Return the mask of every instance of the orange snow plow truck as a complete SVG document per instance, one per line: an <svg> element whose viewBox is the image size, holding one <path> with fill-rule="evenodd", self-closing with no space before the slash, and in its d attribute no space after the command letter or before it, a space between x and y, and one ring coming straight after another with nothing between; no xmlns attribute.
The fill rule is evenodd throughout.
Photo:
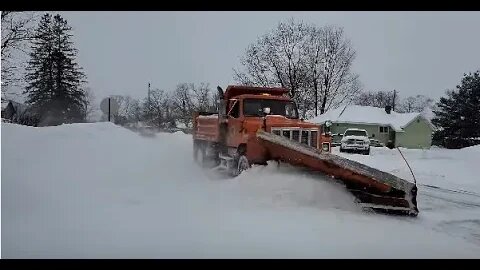
<svg viewBox="0 0 480 270"><path fill-rule="evenodd" d="M243 170L247 170L253 164L265 164L270 160L282 162L316 171L342 182L348 190L352 192L363 207L384 212L404 215L417 216L418 212L416 199L417 189L415 184L390 174L351 160L340 157L331 153L331 137L328 131L330 127L307 122L299 118L295 102L287 96L288 90L284 88L275 88L240 86L228 86L224 93L223 88L217 87L219 99L219 107L218 112L195 112L193 122L193 153L195 161L203 166L220 168L226 170L233 176L239 175Z"/></svg>

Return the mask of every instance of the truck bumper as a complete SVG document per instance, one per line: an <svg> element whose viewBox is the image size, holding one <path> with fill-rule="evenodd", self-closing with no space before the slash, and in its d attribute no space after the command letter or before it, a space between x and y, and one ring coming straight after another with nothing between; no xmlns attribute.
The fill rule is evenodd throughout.
<svg viewBox="0 0 480 270"><path fill-rule="evenodd" d="M352 151L365 151L369 149L369 145L365 145L351 144L341 144L340 146L343 150Z"/></svg>

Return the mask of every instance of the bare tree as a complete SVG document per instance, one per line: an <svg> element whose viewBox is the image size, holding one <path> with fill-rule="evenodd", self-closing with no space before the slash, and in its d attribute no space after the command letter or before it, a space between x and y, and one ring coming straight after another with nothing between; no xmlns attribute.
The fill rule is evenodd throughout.
<svg viewBox="0 0 480 270"><path fill-rule="evenodd" d="M196 85L193 83L182 83L177 85L176 89L173 93L167 106L170 110L170 113L174 115L176 119L177 119L188 127L191 125L193 111L216 111L216 97L218 100L218 96L213 95L208 83L201 83Z"/></svg>
<svg viewBox="0 0 480 270"><path fill-rule="evenodd" d="M291 20L279 23L276 29L260 38L254 43L249 46L241 60L241 65L245 68L242 72L234 69L234 77L236 81L246 85L271 86L280 86L288 88L290 97L296 100L302 116L307 116L312 109L315 115L336 107L351 100L361 89L361 85L358 79L358 75L352 73L351 68L355 55L350 40L346 39L342 28L334 26L319 27Z"/></svg>
<svg viewBox="0 0 480 270"><path fill-rule="evenodd" d="M175 122L176 116L173 104L172 95L167 95L167 96L163 102L163 104L162 106L164 110L164 126L167 128L175 128L176 126L176 120Z"/></svg>
<svg viewBox="0 0 480 270"><path fill-rule="evenodd" d="M95 96L91 88L90 87L86 87L85 90L85 97L84 101L85 111L85 119L90 119L94 112L94 111L98 109L97 105L96 107L95 104Z"/></svg>
<svg viewBox="0 0 480 270"><path fill-rule="evenodd" d="M312 66L312 70L310 78L315 92L315 114L316 116L318 107L321 115L330 108L335 108L352 97L360 91L361 87L357 75L351 72L351 67L356 54L349 40L345 38L343 28L334 26L326 26L320 29L311 26L310 33L311 46L315 49L306 56L310 58L309 62ZM318 105L318 98L322 102Z"/></svg>
<svg viewBox="0 0 480 270"><path fill-rule="evenodd" d="M387 106L387 105L392 106L393 95L393 91L377 91L375 92L370 91L366 92L361 92L355 99L353 103L357 105L368 106L383 108ZM396 94L394 99L398 99L398 94Z"/></svg>
<svg viewBox="0 0 480 270"><path fill-rule="evenodd" d="M192 113L194 108L192 100L192 95L190 89L189 84L185 83L180 83L182 84L177 85L176 89L171 97L172 101L173 110L175 114L177 119L186 126L190 126Z"/></svg>
<svg viewBox="0 0 480 270"><path fill-rule="evenodd" d="M122 101L119 108L119 114L124 115L127 120L128 121L132 120L134 114L136 109L138 109L136 107L138 104L138 100L135 99L129 96L124 96L122 99Z"/></svg>
<svg viewBox="0 0 480 270"><path fill-rule="evenodd" d="M113 115L114 119L117 124L122 124L135 122L139 121L142 117L141 107L139 100L133 98L129 96L118 95L114 95L109 97L116 102L119 107L117 112Z"/></svg>
<svg viewBox="0 0 480 270"><path fill-rule="evenodd" d="M241 58L241 63L247 71L241 72L234 70L235 74L235 79L245 85L274 86L279 86L288 88L290 97L295 98L299 89L305 86L305 81L306 71L304 63L304 55L307 39L307 25L302 22L297 23L292 18L286 22L279 23L276 29L258 39L256 43L250 45L246 51L245 57Z"/></svg>
<svg viewBox="0 0 480 270"><path fill-rule="evenodd" d="M218 92L213 92L213 93L209 102L209 110L215 112L219 110L219 96Z"/></svg>
<svg viewBox="0 0 480 270"><path fill-rule="evenodd" d="M33 39L35 23L37 18L37 12L25 12L3 11L1 13L1 56L2 66L1 70L2 84L2 96L7 95L6 89L13 84L18 83L21 79L21 71L24 67L21 63L26 61L21 61L22 54L27 53L28 42Z"/></svg>
<svg viewBox="0 0 480 270"><path fill-rule="evenodd" d="M196 85L192 83L188 85L191 90L192 98L192 103L194 110L202 111L206 111L210 110L211 90L208 83L200 83L200 86L194 86Z"/></svg>
<svg viewBox="0 0 480 270"><path fill-rule="evenodd" d="M164 127L166 123L166 114L165 105L167 101L168 97L164 90L157 89L150 91L150 99L146 101L146 105L144 108L147 122L157 127Z"/></svg>
<svg viewBox="0 0 480 270"><path fill-rule="evenodd" d="M130 107L132 108L129 110L129 114L127 116L127 120L128 118L129 122L136 122L141 121L142 117L142 107L139 100L133 98Z"/></svg>
<svg viewBox="0 0 480 270"><path fill-rule="evenodd" d="M363 92L356 97L354 101L356 105L368 106L379 107L383 108L388 105L393 107L393 102L399 106L395 106L395 111L400 113L421 112L425 109L431 107L433 103L433 99L423 95L410 96L406 98L399 102L400 98L398 94L393 91L381 91L373 92ZM395 101L392 100L395 96Z"/></svg>
<svg viewBox="0 0 480 270"><path fill-rule="evenodd" d="M399 107L399 112L404 112L408 113L413 112L421 112L426 108L431 107L433 103L433 99L430 98L423 95L417 95L415 96L410 96L403 100Z"/></svg>
<svg viewBox="0 0 480 270"><path fill-rule="evenodd" d="M404 100L401 104L399 109L404 112L409 113L413 111L415 106L416 101L415 97L411 96L404 99Z"/></svg>

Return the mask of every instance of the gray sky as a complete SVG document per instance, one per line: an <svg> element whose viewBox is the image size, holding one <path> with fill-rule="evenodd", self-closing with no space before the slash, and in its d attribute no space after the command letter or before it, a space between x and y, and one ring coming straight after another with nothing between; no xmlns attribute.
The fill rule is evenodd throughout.
<svg viewBox="0 0 480 270"><path fill-rule="evenodd" d="M147 12L60 12L74 29L74 40L79 52L79 63L87 74L90 87L94 90L98 100L109 94L128 94L137 98L146 97L147 83L151 82L153 87L172 91L179 82L208 82L213 88L219 85L224 87L234 82L232 68L240 67L239 58L249 44L255 41L257 37L274 28L279 21L292 18L319 25L334 24L344 27L346 36L350 38L357 55L353 68L354 72L358 73L365 90L398 90L402 98L409 95L423 94L436 98L444 94L444 90L453 88L459 83L463 73L480 69L480 36L478 32L480 12L154 12Z"/></svg>

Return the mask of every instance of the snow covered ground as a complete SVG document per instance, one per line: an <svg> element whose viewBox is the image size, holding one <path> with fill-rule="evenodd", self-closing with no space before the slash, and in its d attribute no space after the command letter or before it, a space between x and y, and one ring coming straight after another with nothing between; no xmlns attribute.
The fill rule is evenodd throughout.
<svg viewBox="0 0 480 270"><path fill-rule="evenodd" d="M1 130L2 141L1 238L3 258L480 258L480 188L479 173L480 148L457 150L403 150L412 167L419 183L419 202L420 214L417 218L395 217L362 212L353 202L353 197L339 185L309 172L284 165L256 166L233 179L199 168L193 161L191 136L182 133L158 134L154 137L142 137L128 130L109 123L80 124L43 128L34 128L2 123ZM371 156L344 154L348 157L388 171L403 177L410 177L408 169L397 152L387 149L374 149Z"/></svg>

